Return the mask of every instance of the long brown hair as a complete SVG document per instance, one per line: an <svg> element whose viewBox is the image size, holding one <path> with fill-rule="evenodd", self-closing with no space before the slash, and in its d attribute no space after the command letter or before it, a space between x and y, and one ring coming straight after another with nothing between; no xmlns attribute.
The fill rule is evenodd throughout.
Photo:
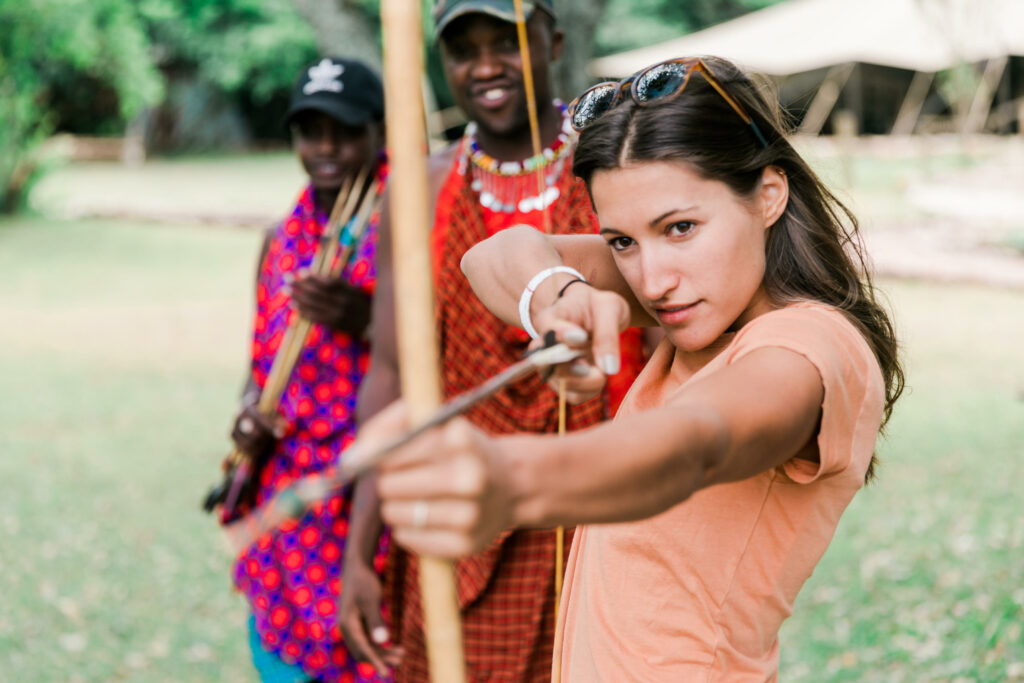
<svg viewBox="0 0 1024 683"><path fill-rule="evenodd" d="M758 87L730 61L707 56L703 60L728 93L743 105L767 140L767 147L763 146L752 129L698 73L692 74L684 92L678 97L641 108L630 97L592 123L581 134L574 160L574 172L589 185L595 172L650 161L673 161L686 163L702 177L723 182L741 199L754 196L765 168L774 165L789 177L789 202L783 214L767 235L765 285L769 298L780 304L809 299L827 304L844 312L866 338L880 365L886 391L883 426L890 418L893 406L903 390L905 380L892 320L880 302L868 269L855 215L835 197L786 139L782 114L776 98L764 96L765 86ZM873 457L865 479L873 478L875 461Z"/></svg>

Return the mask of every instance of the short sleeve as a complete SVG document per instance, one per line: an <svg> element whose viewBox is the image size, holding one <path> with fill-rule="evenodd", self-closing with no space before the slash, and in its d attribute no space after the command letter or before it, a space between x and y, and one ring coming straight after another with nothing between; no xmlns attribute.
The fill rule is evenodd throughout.
<svg viewBox="0 0 1024 683"><path fill-rule="evenodd" d="M821 422L818 435L820 463L794 458L780 465L781 472L795 483L805 484L844 472L862 480L872 457L884 410L884 383L878 363L865 338L840 311L820 304L801 303L765 314L748 323L738 334L730 348L726 363L732 363L759 348L780 347L801 354L813 364L820 374L824 390Z"/></svg>

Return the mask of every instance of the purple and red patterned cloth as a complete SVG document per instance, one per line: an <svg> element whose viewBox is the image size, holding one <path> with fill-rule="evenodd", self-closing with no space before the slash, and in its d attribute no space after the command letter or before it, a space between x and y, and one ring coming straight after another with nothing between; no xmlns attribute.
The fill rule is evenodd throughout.
<svg viewBox="0 0 1024 683"><path fill-rule="evenodd" d="M336 617L352 492L347 488L326 501L314 505L300 521L289 523L262 538L238 557L234 573L235 587L248 598L262 646L289 664L298 664L310 677L327 682L383 681L368 664L359 664L345 649ZM317 473L330 466L355 437L357 391L369 365L369 342L314 324L278 409L287 422L287 431L261 469L257 506L300 477ZM284 290L287 277L310 265L327 223L327 216L315 210L312 186L303 190L291 215L275 228L257 280L257 303L251 352L253 378L262 389L287 327L297 314ZM348 282L372 295L376 284L375 260L378 216L373 216L342 273ZM381 572L386 550L383 543L375 563Z"/></svg>

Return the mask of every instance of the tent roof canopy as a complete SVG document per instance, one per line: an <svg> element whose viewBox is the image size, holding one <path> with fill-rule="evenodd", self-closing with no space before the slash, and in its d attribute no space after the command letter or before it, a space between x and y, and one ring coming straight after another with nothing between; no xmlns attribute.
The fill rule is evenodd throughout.
<svg viewBox="0 0 1024 683"><path fill-rule="evenodd" d="M593 60L589 69L594 76L620 78L651 64L681 56L715 55L730 59L745 68L763 74L779 76L855 62L869 63L917 71L934 72L961 64L1010 55L1024 55L1024 0L791 0L688 35L659 44Z"/></svg>

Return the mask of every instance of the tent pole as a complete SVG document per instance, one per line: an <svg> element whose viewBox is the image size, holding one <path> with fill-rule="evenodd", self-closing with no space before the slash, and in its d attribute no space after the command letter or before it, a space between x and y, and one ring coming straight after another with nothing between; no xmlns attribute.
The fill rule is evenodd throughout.
<svg viewBox="0 0 1024 683"><path fill-rule="evenodd" d="M911 135L915 130L926 99L935 78L935 73L918 71L914 75L903 100L891 131L891 135Z"/></svg>
<svg viewBox="0 0 1024 683"><path fill-rule="evenodd" d="M994 93L1001 80L1009 62L1009 56L1002 56L988 61L965 120L962 131L964 133L978 133L984 130L992 105Z"/></svg>
<svg viewBox="0 0 1024 683"><path fill-rule="evenodd" d="M856 65L851 63L831 67L810 105L799 128L799 133L814 136L820 133L840 96Z"/></svg>

